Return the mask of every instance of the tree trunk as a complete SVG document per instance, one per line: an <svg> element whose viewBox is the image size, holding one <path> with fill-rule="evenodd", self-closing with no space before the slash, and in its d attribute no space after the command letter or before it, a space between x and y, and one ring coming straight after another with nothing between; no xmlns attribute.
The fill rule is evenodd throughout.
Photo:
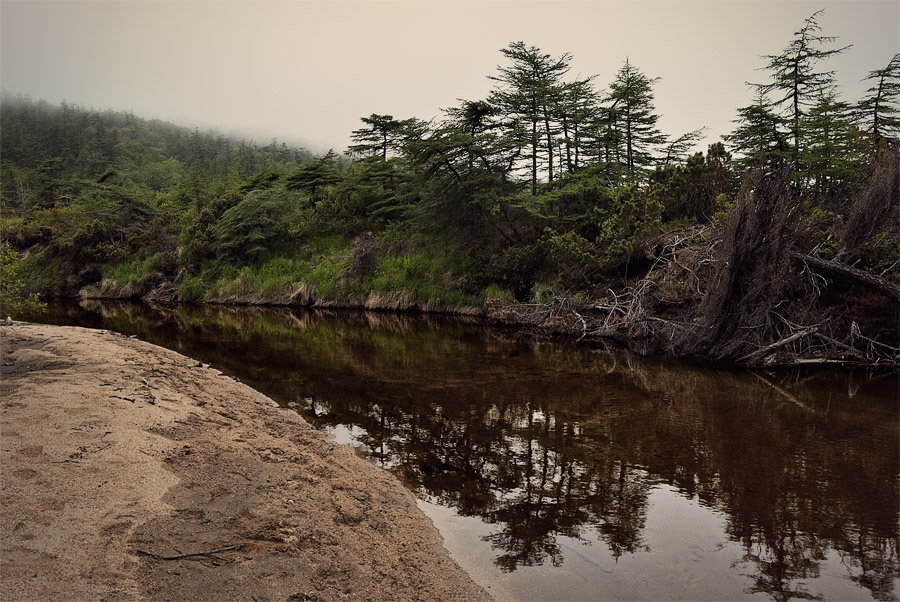
<svg viewBox="0 0 900 602"><path fill-rule="evenodd" d="M900 303L900 286L879 276L840 262L821 259L795 252L790 254L792 260L802 262L808 266L834 275L856 283L881 293L890 298Z"/></svg>
<svg viewBox="0 0 900 602"><path fill-rule="evenodd" d="M547 107L545 106L543 109L547 148L548 160L548 183L552 184L554 176L553 167L553 148L552 135Z"/></svg>
<svg viewBox="0 0 900 602"><path fill-rule="evenodd" d="M532 116L532 138L531 142L532 148L532 187L531 185L532 196L537 196L537 149L538 145L537 122L536 118Z"/></svg>

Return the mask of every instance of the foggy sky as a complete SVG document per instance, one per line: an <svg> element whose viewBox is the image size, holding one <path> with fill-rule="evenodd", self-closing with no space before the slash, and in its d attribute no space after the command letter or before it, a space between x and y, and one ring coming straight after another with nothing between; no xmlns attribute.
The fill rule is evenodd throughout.
<svg viewBox="0 0 900 602"><path fill-rule="evenodd" d="M884 67L900 48L900 3L895 0L825 2L733 1L550 2L490 1L236 2L19 2L0 0L0 84L7 92L99 109L132 110L136 115L249 136L266 143L273 137L318 151L345 149L360 117L377 112L429 120L461 99L484 99L494 84L488 79L505 60L498 50L519 39L555 56L568 52L573 55L571 77L596 75L595 85L602 90L627 58L648 77L661 77L655 89L661 131L674 136L705 126L709 127L702 148L730 130L738 107L750 105L754 97L745 83L766 81L761 55L781 52L806 18L822 7L822 34L838 36L837 44L855 46L824 66L836 70L843 99L854 102L868 85L859 81L871 70Z"/></svg>

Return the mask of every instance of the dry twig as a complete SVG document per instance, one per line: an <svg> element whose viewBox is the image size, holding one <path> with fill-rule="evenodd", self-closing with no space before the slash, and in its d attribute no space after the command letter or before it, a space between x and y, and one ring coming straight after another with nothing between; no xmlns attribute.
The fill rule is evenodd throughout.
<svg viewBox="0 0 900 602"><path fill-rule="evenodd" d="M192 557L205 557L212 556L218 553L237 549L240 546L234 545L230 545L210 550L168 556L164 556L143 550L136 550L140 554L149 556L159 560L174 560Z"/></svg>

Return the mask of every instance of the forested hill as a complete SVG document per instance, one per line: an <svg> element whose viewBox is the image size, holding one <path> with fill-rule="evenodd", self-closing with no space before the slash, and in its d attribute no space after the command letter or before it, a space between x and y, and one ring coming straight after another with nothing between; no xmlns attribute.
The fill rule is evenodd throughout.
<svg viewBox="0 0 900 602"><path fill-rule="evenodd" d="M267 145L182 127L157 120L146 120L124 112L86 110L72 105L54 106L42 101L4 95L0 101L2 213L3 238L30 256L42 293L49 295L77 295L83 286L100 282L101 270L141 262L153 273L151 263L159 263L166 277L176 277L178 254L189 235L183 228L213 201L229 194L240 194L255 186L266 186L283 174L313 159L311 152L274 141Z"/></svg>
<svg viewBox="0 0 900 602"><path fill-rule="evenodd" d="M691 153L702 132L668 134L658 130L652 78L627 60L604 89L594 80L569 77L570 55L553 57L519 41L500 51L505 62L491 78L494 88L486 99L461 102L433 122L375 114L363 118L348 156L317 156L273 142L265 147L124 114L2 98L2 237L16 249L37 288L44 294L205 302L479 311L500 322L516 322L582 337L612 337L639 349L749 364L840 361L898 363L900 283L898 152L900 57L872 69L870 90L859 100L840 99L834 74L823 67L831 55L844 51L820 34L813 14L779 56L767 57L766 75L750 105L736 109L734 132L702 153Z"/></svg>
<svg viewBox="0 0 900 602"><path fill-rule="evenodd" d="M3 93L0 117L5 207L16 195L15 190L6 188L14 181L21 182L29 191L28 205L51 204L66 194L57 190L47 191L39 187L43 182L52 180L59 185L74 186L80 181L110 178L114 169L118 184L127 186L130 193L145 201L161 193L173 195L177 192L192 194L187 184L198 184L211 195L264 169L288 170L313 158L308 151L280 144L275 140L263 147L252 141L234 139L218 134L193 130L157 120L145 120L129 112L95 111L64 103L58 106L20 96L14 97Z"/></svg>

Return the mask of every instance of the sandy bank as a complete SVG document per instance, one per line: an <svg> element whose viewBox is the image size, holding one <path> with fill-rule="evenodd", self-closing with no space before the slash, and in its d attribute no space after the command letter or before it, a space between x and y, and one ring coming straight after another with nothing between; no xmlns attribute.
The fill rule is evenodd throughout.
<svg viewBox="0 0 900 602"><path fill-rule="evenodd" d="M416 507L414 497L392 477L308 425L296 413L275 408L266 397L179 354L109 332L28 324L0 325L2 341L0 394L2 485L0 496L0 600L464 600L488 598L450 558L434 526Z"/></svg>

